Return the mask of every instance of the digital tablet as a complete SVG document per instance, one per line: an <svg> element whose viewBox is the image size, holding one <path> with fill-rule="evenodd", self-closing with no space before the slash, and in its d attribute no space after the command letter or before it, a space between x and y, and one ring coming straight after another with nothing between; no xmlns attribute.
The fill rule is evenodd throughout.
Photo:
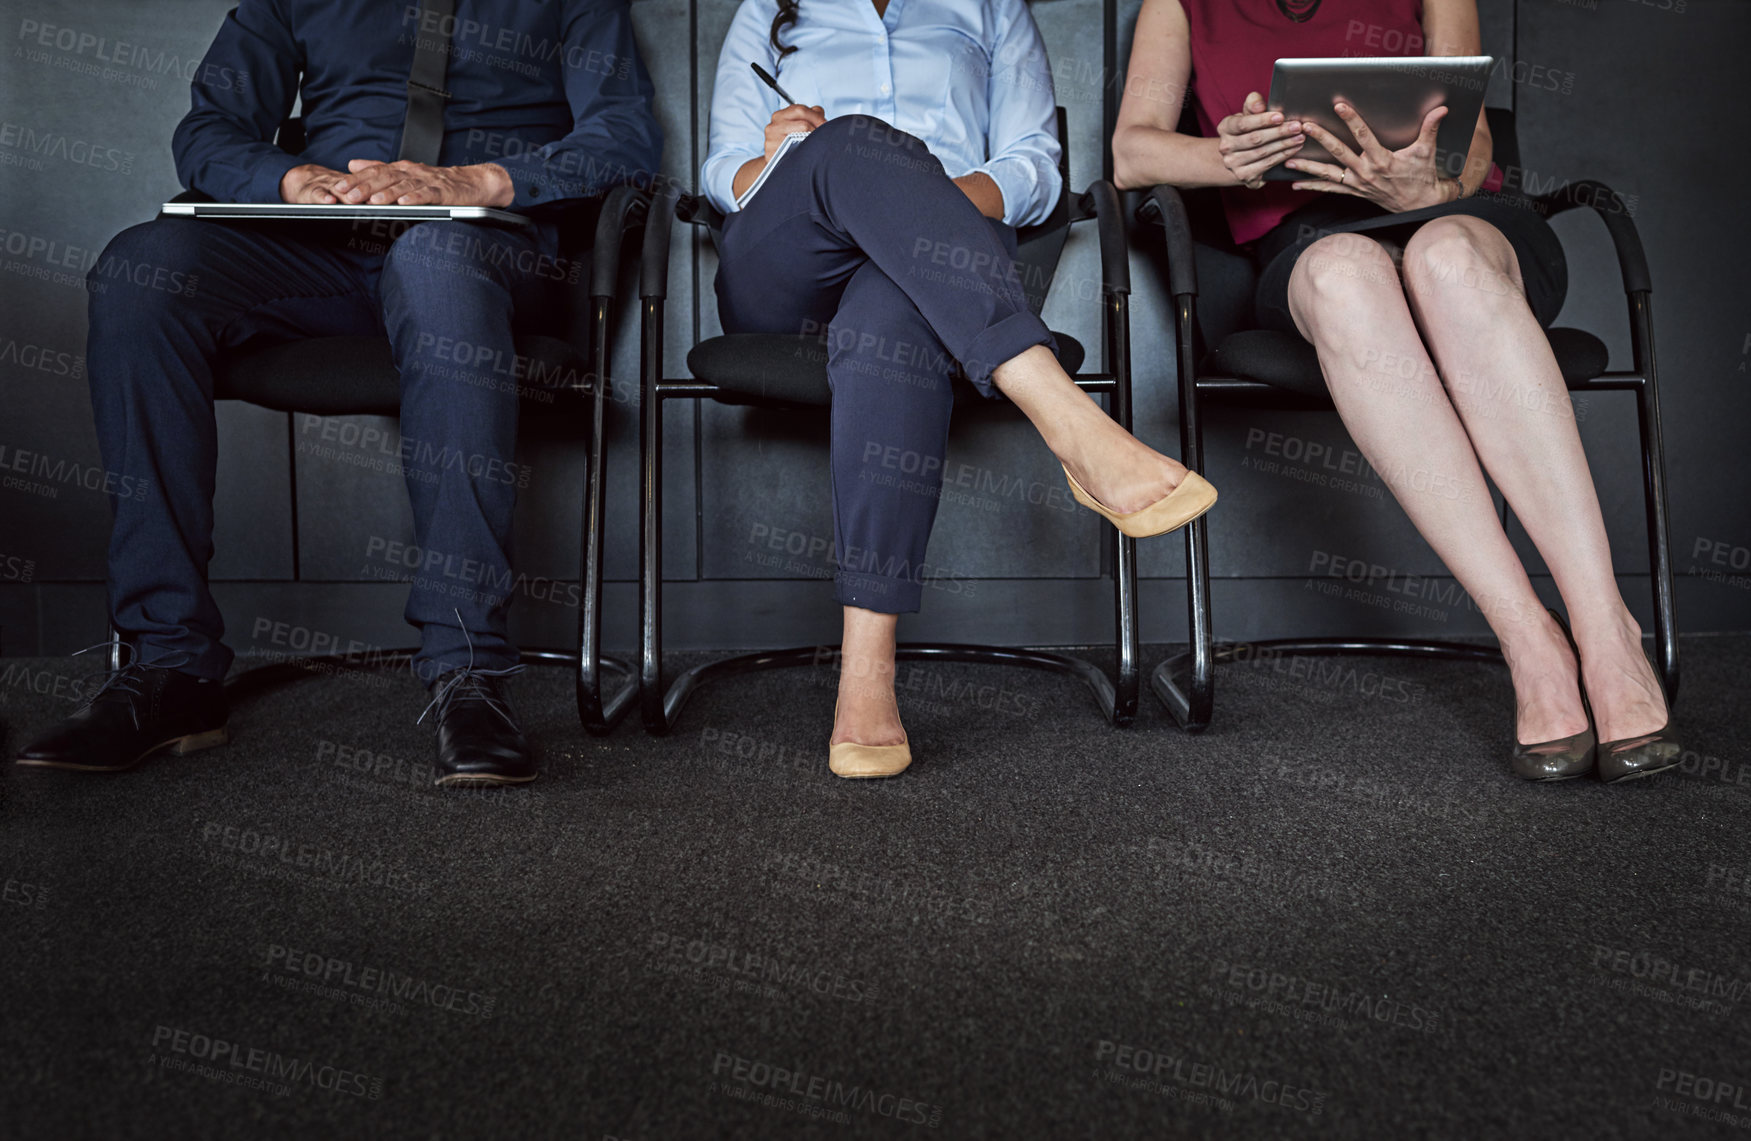
<svg viewBox="0 0 1751 1141"><path fill-rule="evenodd" d="M1444 177L1459 177L1473 138L1495 57L1488 56L1288 58L1275 60L1267 106L1292 118L1315 122L1355 149L1356 143L1346 124L1336 115L1332 104L1340 99L1355 109L1387 150L1401 149L1414 141L1428 112L1444 104L1450 109L1436 130L1437 162ZM1310 138L1294 157L1316 161L1336 161ZM1279 164L1262 176L1268 180L1291 180L1309 177Z"/></svg>
<svg viewBox="0 0 1751 1141"><path fill-rule="evenodd" d="M316 205L277 203L218 203L172 202L161 206L164 214L228 220L315 219L338 221L371 220L471 220L526 227L532 223L526 216L490 207L426 205L415 206L334 204Z"/></svg>

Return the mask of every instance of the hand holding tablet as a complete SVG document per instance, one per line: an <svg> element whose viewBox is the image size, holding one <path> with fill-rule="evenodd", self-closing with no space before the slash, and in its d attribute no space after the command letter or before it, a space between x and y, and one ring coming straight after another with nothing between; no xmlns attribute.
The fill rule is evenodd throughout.
<svg viewBox="0 0 1751 1141"><path fill-rule="evenodd" d="M1299 180L1297 187L1363 197L1396 212L1451 200L1481 113L1493 56L1415 56L1411 57L1278 59L1273 72L1268 108L1301 125L1308 142L1286 161L1273 165L1260 176L1267 180Z"/></svg>
<svg viewBox="0 0 1751 1141"><path fill-rule="evenodd" d="M1224 165L1238 182L1253 190L1262 187L1268 171L1300 152L1306 140L1301 121L1287 117L1282 111L1269 109L1260 93L1252 92L1245 99L1241 112L1226 117L1218 123L1218 150Z"/></svg>
<svg viewBox="0 0 1751 1141"><path fill-rule="evenodd" d="M1312 120L1303 125L1308 136L1338 161L1326 162L1296 157L1283 164L1289 169L1315 177L1294 182L1293 188L1362 197L1396 213L1444 203L1458 196L1459 180L1444 176L1436 162L1436 133L1450 109L1440 105L1426 114L1420 132L1408 147L1388 151L1358 113L1341 101L1333 108L1358 144L1354 149Z"/></svg>

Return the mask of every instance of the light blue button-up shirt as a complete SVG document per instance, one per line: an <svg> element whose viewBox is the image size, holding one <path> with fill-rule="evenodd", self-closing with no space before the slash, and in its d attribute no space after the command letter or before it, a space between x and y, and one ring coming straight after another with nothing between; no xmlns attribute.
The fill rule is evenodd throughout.
<svg viewBox="0 0 1751 1141"><path fill-rule="evenodd" d="M752 72L749 63L760 63L799 104L821 106L828 119L853 113L874 116L923 140L951 178L985 172L1002 192L1005 222L1018 227L1045 220L1061 194L1052 79L1041 37L1024 0L890 0L884 16L878 16L871 0L800 0L797 20L781 33L781 43L798 48L780 59L769 38L777 0L743 0L721 50L711 110L709 150L700 175L705 196L724 214L736 210L732 180L741 165L764 154L764 128L784 101Z"/></svg>

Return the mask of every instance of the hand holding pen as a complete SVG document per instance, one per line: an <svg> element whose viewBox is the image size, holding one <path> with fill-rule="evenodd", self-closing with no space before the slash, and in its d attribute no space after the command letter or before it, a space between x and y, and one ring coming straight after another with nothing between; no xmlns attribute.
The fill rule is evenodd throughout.
<svg viewBox="0 0 1751 1141"><path fill-rule="evenodd" d="M758 63L751 63L750 67L760 79L787 103L773 114L764 132L764 150L766 161L770 160L787 135L798 133L808 133L826 122L823 107L798 104Z"/></svg>

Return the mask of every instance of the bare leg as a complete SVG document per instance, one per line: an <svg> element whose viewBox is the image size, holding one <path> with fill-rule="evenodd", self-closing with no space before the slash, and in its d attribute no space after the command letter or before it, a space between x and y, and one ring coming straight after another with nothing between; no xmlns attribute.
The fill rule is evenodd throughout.
<svg viewBox="0 0 1751 1141"><path fill-rule="evenodd" d="M1517 698L1517 734L1522 743L1536 743L1580 732L1587 725L1578 690L1577 666L1558 627L1546 614L1497 517L1472 444L1432 365L1414 322L1392 258L1379 243L1358 235L1337 234L1315 243L1300 256L1288 286L1290 309L1300 331L1315 345L1333 400L1351 435L1427 541L1482 610L1508 659Z"/></svg>
<svg viewBox="0 0 1751 1141"><path fill-rule="evenodd" d="M836 721L830 744L848 742L876 746L902 744L905 740L894 691L897 615L845 606Z"/></svg>
<svg viewBox="0 0 1751 1141"><path fill-rule="evenodd" d="M1449 217L1425 223L1406 245L1403 282L1413 311L1481 462L1523 523L1551 571L1564 600L1581 654L1588 692L1601 740L1623 739L1658 729L1668 717L1660 686L1643 653L1640 630L1618 591L1601 511L1564 382L1547 341L1527 303L1514 248L1498 230L1477 218Z"/></svg>
<svg viewBox="0 0 1751 1141"><path fill-rule="evenodd" d="M1186 474L1184 466L1140 442L1103 411L1089 395L1076 386L1047 347L1035 346L997 367L991 376L997 387L1026 414L1053 453L1087 491L1108 508L1122 514L1139 510L1167 495Z"/></svg>

